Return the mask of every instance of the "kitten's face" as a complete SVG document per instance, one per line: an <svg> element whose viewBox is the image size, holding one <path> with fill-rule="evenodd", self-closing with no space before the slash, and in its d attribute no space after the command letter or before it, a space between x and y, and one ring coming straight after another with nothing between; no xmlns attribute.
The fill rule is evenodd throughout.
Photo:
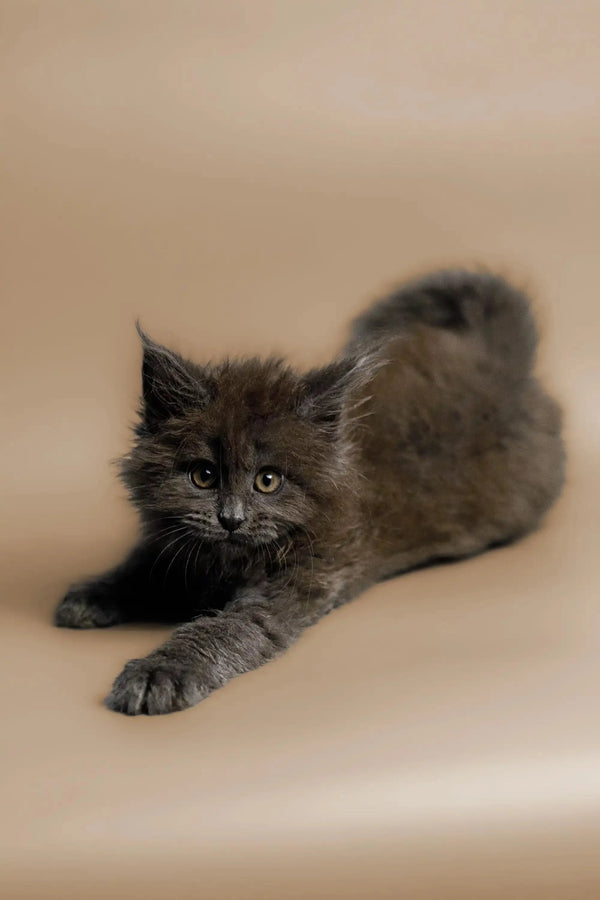
<svg viewBox="0 0 600 900"><path fill-rule="evenodd" d="M193 536L204 542L239 550L279 543L300 530L309 535L314 515L330 511L343 476L343 444L340 429L343 398L358 367L347 360L301 377L277 361L249 360L201 369L144 337L144 402L137 440L131 454L123 462L123 476L145 521L171 535Z"/></svg>
<svg viewBox="0 0 600 900"><path fill-rule="evenodd" d="M205 410L193 411L178 419L172 420L150 440L158 462L146 476L146 507L152 506L186 526L201 539L211 542L227 542L234 546L254 546L278 541L294 530L308 525L316 500L310 487L319 476L300 450L310 443L306 426L291 416L260 417L253 414L243 393L239 389L233 397L228 390L209 404ZM235 408L225 408L235 402Z"/></svg>

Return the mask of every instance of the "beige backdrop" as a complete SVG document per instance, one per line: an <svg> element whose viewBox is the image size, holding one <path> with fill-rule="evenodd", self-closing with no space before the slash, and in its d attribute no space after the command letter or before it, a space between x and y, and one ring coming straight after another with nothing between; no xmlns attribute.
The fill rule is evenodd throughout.
<svg viewBox="0 0 600 900"><path fill-rule="evenodd" d="M2 778L0 877L2 898L165 898L224 900L530 898L580 900L600 897L600 810L598 612L598 298L600 5L593 1L345 0L3 0L6 215L3 386ZM452 567L417 572L380 586L315 627L279 661L231 683L192 711L166 717L129 719L106 711L100 702L126 658L147 653L167 632L140 626L81 634L51 628L51 611L70 580L114 563L135 535L135 521L108 462L126 449L139 386L140 351L133 324L137 315L151 335L201 359L228 353L283 352L300 365L323 361L341 341L348 317L396 279L434 265L488 262L532 287L545 334L539 369L567 407L568 488L540 531L519 544Z"/></svg>

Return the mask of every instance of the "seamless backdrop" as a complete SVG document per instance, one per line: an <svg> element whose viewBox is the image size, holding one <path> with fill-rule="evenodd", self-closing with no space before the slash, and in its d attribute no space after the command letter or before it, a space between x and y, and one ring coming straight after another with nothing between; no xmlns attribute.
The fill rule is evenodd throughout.
<svg viewBox="0 0 600 900"><path fill-rule="evenodd" d="M593 0L476 2L311 0L143 0L3 0L4 213L5 221L2 350L2 610L0 884L3 898L50 898L320 898L533 898L577 900L600 897L600 827L598 557L598 305L600 8ZM157 719L129 719L105 711L100 702L126 658L143 655L164 638L164 630L137 626L87 634L54 630L50 624L53 607L70 581L114 563L134 538L136 523L108 461L126 451L139 388L140 351L134 325L137 316L151 336L201 360L236 353L283 353L300 366L323 362L343 341L345 323L364 304L401 278L441 265L479 263L497 268L532 290L543 332L538 370L565 406L569 467L566 491L539 531L520 543L458 565L419 571L377 587L306 634L282 659L229 684L192 711Z"/></svg>

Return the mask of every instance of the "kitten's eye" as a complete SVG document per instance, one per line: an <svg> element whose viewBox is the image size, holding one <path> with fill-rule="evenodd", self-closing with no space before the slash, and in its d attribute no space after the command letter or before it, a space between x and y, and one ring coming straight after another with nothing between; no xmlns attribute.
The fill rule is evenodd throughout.
<svg viewBox="0 0 600 900"><path fill-rule="evenodd" d="M202 489L207 489L213 487L217 480L217 470L215 465L207 461L202 461L195 465L190 472L190 478L195 486Z"/></svg>
<svg viewBox="0 0 600 900"><path fill-rule="evenodd" d="M275 470L271 469L263 469L256 475L254 483L255 489L263 493L273 493L279 489L283 481L283 476Z"/></svg>

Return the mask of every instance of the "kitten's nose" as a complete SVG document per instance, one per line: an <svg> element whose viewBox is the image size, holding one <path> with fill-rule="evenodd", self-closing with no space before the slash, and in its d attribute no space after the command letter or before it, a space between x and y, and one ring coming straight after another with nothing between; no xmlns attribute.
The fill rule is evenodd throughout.
<svg viewBox="0 0 600 900"><path fill-rule="evenodd" d="M238 529L245 520L245 514L244 505L240 497L233 494L228 494L222 498L222 502L218 514L218 519L223 528L230 533Z"/></svg>
<svg viewBox="0 0 600 900"><path fill-rule="evenodd" d="M237 515L233 514L229 515L222 513L218 515L218 520L224 529L230 532L237 530L245 520L243 515Z"/></svg>

